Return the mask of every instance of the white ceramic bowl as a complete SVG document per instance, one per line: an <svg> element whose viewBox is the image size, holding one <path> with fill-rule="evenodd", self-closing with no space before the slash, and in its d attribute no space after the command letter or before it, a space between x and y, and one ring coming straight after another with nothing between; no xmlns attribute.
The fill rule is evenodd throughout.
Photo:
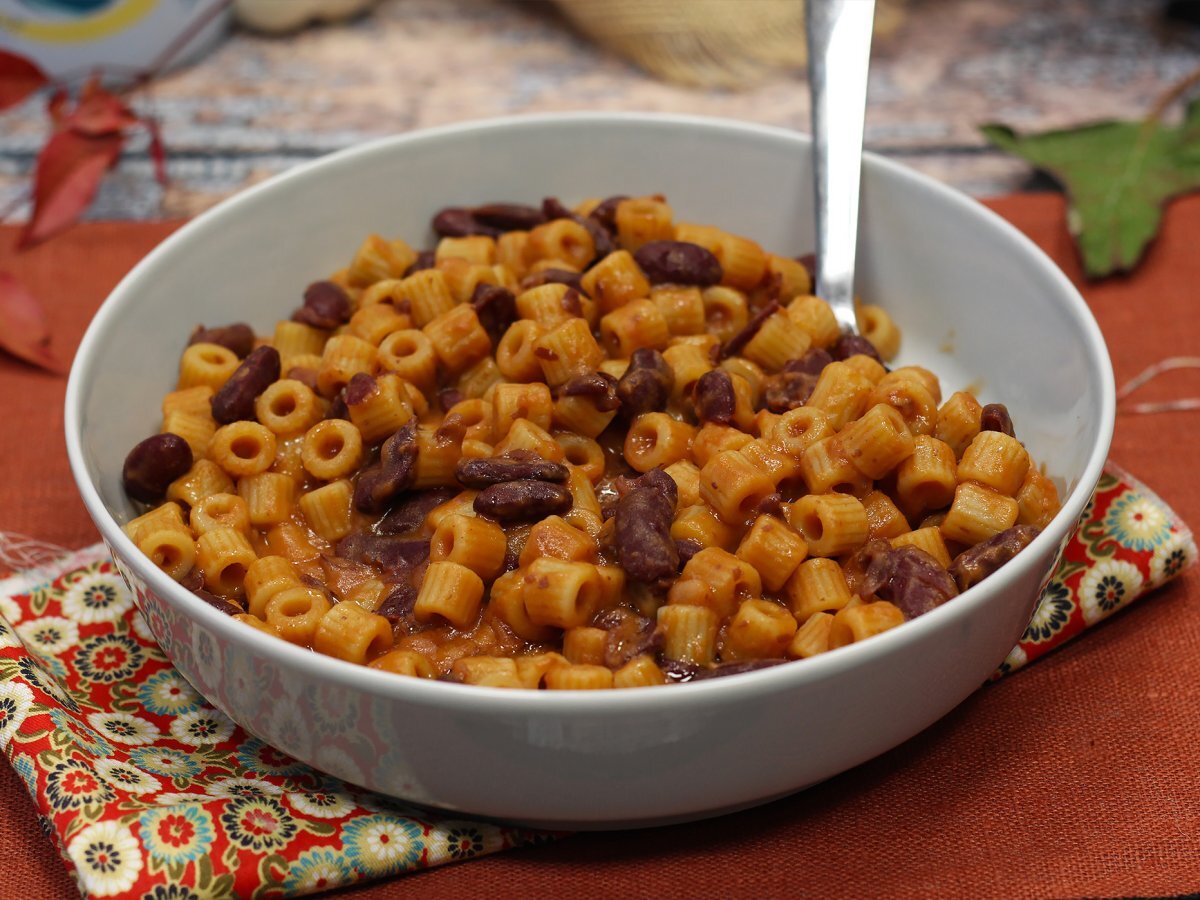
<svg viewBox="0 0 1200 900"><path fill-rule="evenodd" d="M1023 632L1039 590L1100 475L1113 427L1114 395L1110 362L1096 323L1064 275L1021 234L975 202L887 161L869 156L865 162L859 291L890 310L905 332L900 363L920 363L940 374L945 393L971 384L986 402L1005 401L1031 454L1067 487L1063 510L1031 546L994 576L939 609L888 633L810 660L697 684L607 692L518 692L402 678L307 652L233 621L179 587L143 557L119 528L133 513L119 482L125 453L158 427L160 397L173 386L179 354L192 326L246 320L264 332L293 309L304 286L343 265L366 234L377 231L424 245L431 213L448 205L661 192L682 220L713 222L790 255L813 246L808 140L792 132L725 121L664 116L575 114L488 121L409 134L336 153L254 187L196 219L153 251L112 293L88 330L74 364L67 396L66 433L72 467L84 500L157 638L184 675L237 722L293 756L349 781L422 804L520 822L576 827L617 827L712 815L787 794L850 768L906 740L942 716L982 684Z"/></svg>

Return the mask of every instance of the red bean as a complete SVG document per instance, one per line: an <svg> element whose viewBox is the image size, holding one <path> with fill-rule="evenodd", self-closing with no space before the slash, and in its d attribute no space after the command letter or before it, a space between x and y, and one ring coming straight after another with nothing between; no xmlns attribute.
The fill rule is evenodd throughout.
<svg viewBox="0 0 1200 900"><path fill-rule="evenodd" d="M932 610L958 594L958 590L954 580L929 553L912 546L891 547L887 540L877 539L869 542L854 555L865 564L865 579L859 592L865 595L873 594L898 606L907 620Z"/></svg>
<svg viewBox="0 0 1200 900"><path fill-rule="evenodd" d="M728 373L722 370L714 369L702 375L693 388L693 401L697 417L702 424L710 422L721 425L727 425L732 421L736 402L732 381Z"/></svg>
<svg viewBox="0 0 1200 900"><path fill-rule="evenodd" d="M653 620L630 609L615 607L598 614L592 625L607 631L604 654L604 664L614 670L619 668L637 656L656 653L661 648L663 636L656 628Z"/></svg>
<svg viewBox="0 0 1200 900"><path fill-rule="evenodd" d="M541 210L531 205L507 203L492 203L473 208L471 212L475 221L502 231L529 230L545 222L545 216Z"/></svg>
<svg viewBox="0 0 1200 900"><path fill-rule="evenodd" d="M417 441L417 422L414 418L387 439L381 447L379 463L368 468L360 474L355 485L353 500L355 508L364 513L375 514L382 512L394 498L411 486L416 477Z"/></svg>
<svg viewBox="0 0 1200 900"><path fill-rule="evenodd" d="M459 237L475 235L485 235L495 237L502 233L501 230L485 224L477 220L469 208L445 208L438 212L434 217L431 224L433 229L440 237Z"/></svg>
<svg viewBox="0 0 1200 900"><path fill-rule="evenodd" d="M494 344L498 343L517 316L515 298L510 290L500 285L481 283L476 286L469 303L474 308L481 325L491 338Z"/></svg>
<svg viewBox="0 0 1200 900"><path fill-rule="evenodd" d="M565 465L547 460L537 455L526 457L503 456L490 458L462 458L456 466L456 476L463 485L470 488L484 488L491 485L514 481L531 480L561 483L567 480L569 472Z"/></svg>
<svg viewBox="0 0 1200 900"><path fill-rule="evenodd" d="M130 451L125 460L122 475L124 489L130 498L151 504L162 499L170 483L188 472L193 463L193 454L187 442L180 436L168 432L154 435L140 442Z"/></svg>
<svg viewBox="0 0 1200 900"><path fill-rule="evenodd" d="M213 418L222 425L241 420L252 420L256 417L255 400L266 388L279 379L281 364L279 353L274 347L262 346L251 352L212 398L211 403Z"/></svg>
<svg viewBox="0 0 1200 900"><path fill-rule="evenodd" d="M607 198L599 204L587 216L595 221L611 233L615 234L617 229L616 222L616 213L618 205L629 197L625 195L616 195Z"/></svg>
<svg viewBox="0 0 1200 900"><path fill-rule="evenodd" d="M230 600L214 594L202 588L192 589L193 594L206 603L220 611L228 615L236 615L246 612L243 608Z"/></svg>
<svg viewBox="0 0 1200 900"><path fill-rule="evenodd" d="M405 277L419 271L435 268L436 264L436 253L432 250L423 250L418 253L416 258L412 264L403 272Z"/></svg>
<svg viewBox="0 0 1200 900"><path fill-rule="evenodd" d="M521 290L527 290L547 284L564 284L578 291L582 292L580 273L562 269L548 268L525 276L520 283Z"/></svg>
<svg viewBox="0 0 1200 900"><path fill-rule="evenodd" d="M677 505L678 489L673 479L660 469L654 469L630 483L628 489L618 501L615 519L615 542L620 563L630 577L647 584L658 583L674 577L678 573L680 560L678 549L669 532Z"/></svg>
<svg viewBox="0 0 1200 900"><path fill-rule="evenodd" d="M1041 531L1034 525L1016 525L960 553L954 560L949 570L960 590L964 591L989 576L1014 557L1031 542Z"/></svg>
<svg viewBox="0 0 1200 900"><path fill-rule="evenodd" d="M593 263L602 259L616 249L611 233L597 221L589 217L583 217L576 214L565 206L556 198L550 197L543 200L542 211L548 221L564 218L570 219L582 225L589 233L593 240L595 252Z"/></svg>
<svg viewBox="0 0 1200 900"><path fill-rule="evenodd" d="M240 359L244 359L254 348L255 337L253 329L247 323L235 323L229 325L212 328L206 328L199 326L193 331L188 341L188 345L199 343L210 343L222 346L230 350Z"/></svg>
<svg viewBox="0 0 1200 900"><path fill-rule="evenodd" d="M394 505L376 526L377 533L386 534L408 534L416 531L422 527L428 514L435 508L455 497L459 493L459 489L446 487L412 491L405 494L404 499Z"/></svg>
<svg viewBox="0 0 1200 900"><path fill-rule="evenodd" d="M438 403L444 414L448 413L451 409L465 398L461 390L451 387L443 388L438 391Z"/></svg>
<svg viewBox="0 0 1200 900"><path fill-rule="evenodd" d="M331 330L348 321L352 312L351 302L343 289L332 281L318 281L309 285L304 294L304 305L292 315L292 320L322 330Z"/></svg>
<svg viewBox="0 0 1200 900"><path fill-rule="evenodd" d="M620 402L617 392L618 382L616 378L606 373L597 371L580 374L572 377L559 390L560 396L583 396L590 397L598 411L607 412L620 408Z"/></svg>
<svg viewBox="0 0 1200 900"><path fill-rule="evenodd" d="M740 353L747 343L756 335L768 318L781 311L782 308L778 302L772 301L755 314L743 329L723 346L720 351L721 358L727 358Z"/></svg>
<svg viewBox="0 0 1200 900"><path fill-rule="evenodd" d="M823 370L833 359L832 355L823 348L813 347L808 350L800 357L787 361L783 367L783 371L797 372L819 376Z"/></svg>
<svg viewBox="0 0 1200 900"><path fill-rule="evenodd" d="M339 541L335 549L337 557L366 564L379 566L392 576L408 574L413 568L422 564L428 559L430 542L426 540L410 539L392 535L379 535L365 532L351 534Z"/></svg>
<svg viewBox="0 0 1200 900"><path fill-rule="evenodd" d="M712 252L701 246L687 242L668 240L647 242L635 251L634 258L647 277L651 284L678 284L706 287L719 283L723 275L721 264Z"/></svg>
<svg viewBox="0 0 1200 900"><path fill-rule="evenodd" d="M414 586L407 584L400 584L393 587L385 597L376 611L377 614L386 618L393 624L399 621L409 619L413 611L418 592Z"/></svg>
<svg viewBox="0 0 1200 900"><path fill-rule="evenodd" d="M344 389L343 399L348 408L359 405L366 401L377 390L377 380L369 373L359 372L354 375Z"/></svg>
<svg viewBox="0 0 1200 900"><path fill-rule="evenodd" d="M1011 437L1016 437L1012 421L1005 404L987 404L982 408L980 430L1001 432Z"/></svg>
<svg viewBox="0 0 1200 900"><path fill-rule="evenodd" d="M801 372L783 371L765 379L763 383L762 406L773 413L783 413L804 405L815 387L817 380L817 376Z"/></svg>
<svg viewBox="0 0 1200 900"><path fill-rule="evenodd" d="M841 334L833 346L832 351L832 358L839 361L847 359L854 355L865 355L877 361L882 365L884 362L873 344L866 338L860 335Z"/></svg>
<svg viewBox="0 0 1200 900"><path fill-rule="evenodd" d="M570 510L573 500L571 493L562 485L536 480L519 480L492 484L484 488L474 499L473 507L478 514L504 523L536 521L552 515L560 515Z"/></svg>
<svg viewBox="0 0 1200 900"><path fill-rule="evenodd" d="M655 350L647 348L638 348L631 356L629 366L618 383L616 391L625 415L631 419L647 412L660 411L665 408L674 384L674 373L662 354Z"/></svg>

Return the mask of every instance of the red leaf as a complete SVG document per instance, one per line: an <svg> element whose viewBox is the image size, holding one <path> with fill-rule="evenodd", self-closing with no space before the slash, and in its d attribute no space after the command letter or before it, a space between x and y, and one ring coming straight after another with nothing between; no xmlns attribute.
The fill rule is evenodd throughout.
<svg viewBox="0 0 1200 900"><path fill-rule="evenodd" d="M45 85L49 80L45 73L33 62L23 57L0 49L0 110L14 106Z"/></svg>
<svg viewBox="0 0 1200 900"><path fill-rule="evenodd" d="M92 77L83 87L74 109L63 118L61 125L88 136L105 136L119 133L141 121L137 114L120 98L104 88L97 77Z"/></svg>
<svg viewBox="0 0 1200 900"><path fill-rule="evenodd" d="M64 130L53 134L39 155L36 166L34 190L34 212L21 237L19 246L23 250L74 223L91 202L104 175L116 162L122 150L124 139L120 133L89 137L72 130Z"/></svg>
<svg viewBox="0 0 1200 900"><path fill-rule="evenodd" d="M151 117L146 117L141 120L149 132L150 140L148 151L154 166L155 176L159 184L165 187L168 183L168 175L166 167L166 151L158 121Z"/></svg>
<svg viewBox="0 0 1200 900"><path fill-rule="evenodd" d="M56 131L62 127L67 115L66 108L69 99L69 95L65 88L60 87L54 91L47 101L47 110Z"/></svg>
<svg viewBox="0 0 1200 900"><path fill-rule="evenodd" d="M23 284L8 272L0 271L0 348L25 361L52 372L61 373L65 371L65 366L54 354L50 348L50 329L42 306Z"/></svg>

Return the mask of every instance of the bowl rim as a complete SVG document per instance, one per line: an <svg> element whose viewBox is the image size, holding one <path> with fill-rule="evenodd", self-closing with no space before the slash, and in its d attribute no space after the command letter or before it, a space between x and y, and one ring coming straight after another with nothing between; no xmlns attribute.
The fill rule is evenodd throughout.
<svg viewBox="0 0 1200 900"><path fill-rule="evenodd" d="M1037 268L1058 291L1064 309L1078 327L1100 398L1098 442L1093 446L1074 490L1066 497L1058 514L1021 555L997 574L923 616L864 641L802 661L803 665L781 664L728 677L704 679L683 685L669 684L632 691L500 691L488 687L402 677L311 651L245 626L191 594L141 554L103 502L88 473L82 446L83 401L88 387L85 376L125 298L141 289L141 282L197 234L212 229L247 205L328 169L404 147L496 130L594 127L624 125L703 132L737 132L748 138L792 142L798 148L811 144L809 135L780 127L718 117L642 112L599 112L583 111L497 117L439 126L374 139L304 162L226 199L182 225L137 263L104 300L90 323L73 360L66 392L64 425L70 468L85 505L110 549L166 603L225 642L241 646L280 665L306 670L306 675L371 695L415 704L502 714L598 715L652 713L665 702L677 707L718 702L736 702L748 693L774 693L833 679L920 638L922 634L968 618L975 608L993 601L1004 585L1032 566L1035 559L1069 536L1103 471L1115 423L1115 384L1110 357L1099 326L1076 287L1049 257L1017 228L969 196L891 160L867 151L863 166L927 192L980 222Z"/></svg>

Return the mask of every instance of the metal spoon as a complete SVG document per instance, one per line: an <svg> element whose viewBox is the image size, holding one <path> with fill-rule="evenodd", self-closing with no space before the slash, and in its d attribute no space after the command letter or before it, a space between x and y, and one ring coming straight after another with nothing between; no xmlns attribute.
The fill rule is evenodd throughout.
<svg viewBox="0 0 1200 900"><path fill-rule="evenodd" d="M812 97L813 166L816 215L816 294L829 303L844 334L858 334L853 293L866 91L875 0L807 0L806 11L809 80Z"/></svg>

